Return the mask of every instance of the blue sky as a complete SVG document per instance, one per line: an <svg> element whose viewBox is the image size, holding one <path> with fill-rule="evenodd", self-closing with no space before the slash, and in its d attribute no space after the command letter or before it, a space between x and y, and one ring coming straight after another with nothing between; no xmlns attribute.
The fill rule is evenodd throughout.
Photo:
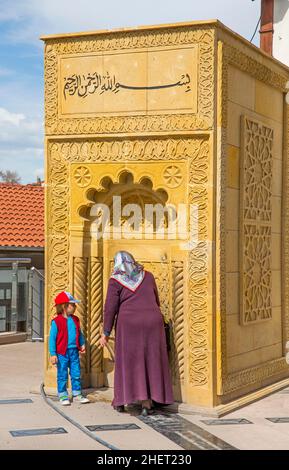
<svg viewBox="0 0 289 470"><path fill-rule="evenodd" d="M16 170L20 175L23 183L34 182L37 176L43 177L43 108L43 44L39 39L39 35L132 26L217 18L229 27L248 39L251 38L260 14L260 0L209 0L200 2L196 0L146 0L142 3L135 0L112 0L105 2L98 0L83 0L79 2L68 0L0 0L0 170ZM259 39L257 34L254 42L257 44Z"/></svg>

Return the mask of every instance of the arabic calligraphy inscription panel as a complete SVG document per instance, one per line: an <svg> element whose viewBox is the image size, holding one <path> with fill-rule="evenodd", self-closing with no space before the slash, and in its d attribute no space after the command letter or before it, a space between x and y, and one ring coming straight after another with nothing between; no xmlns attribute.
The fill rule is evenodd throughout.
<svg viewBox="0 0 289 470"><path fill-rule="evenodd" d="M198 46L193 46L175 49L168 48L153 50L129 51L88 54L75 56L67 55L59 57L60 80L58 89L60 106L59 111L62 117L97 114L160 114L170 112L197 113L197 70Z"/></svg>

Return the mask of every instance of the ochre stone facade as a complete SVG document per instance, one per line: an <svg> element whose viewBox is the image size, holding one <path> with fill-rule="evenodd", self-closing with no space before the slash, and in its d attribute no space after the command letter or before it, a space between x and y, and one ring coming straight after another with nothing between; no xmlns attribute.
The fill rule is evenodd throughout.
<svg viewBox="0 0 289 470"><path fill-rule="evenodd" d="M163 313L172 323L172 346L170 362L176 400L197 406L210 408L227 403L287 377L288 369L285 359L285 344L289 336L289 235L288 155L287 144L288 120L285 96L289 70L216 21L212 21L45 37L46 191L46 346L53 310L53 299L60 290L69 289L82 301L78 311L88 345L88 353L81 359L85 385L100 386L113 384L113 365L109 352L98 347L101 331L103 302L114 253L120 249L127 249L155 275L160 293ZM119 239L96 239L93 234L90 211L97 200L111 207L114 195L122 195L124 203L138 202L198 206L198 241L196 247L184 249L184 239L134 239L121 235ZM55 388L55 369L50 365L46 347L45 366L45 385Z"/></svg>

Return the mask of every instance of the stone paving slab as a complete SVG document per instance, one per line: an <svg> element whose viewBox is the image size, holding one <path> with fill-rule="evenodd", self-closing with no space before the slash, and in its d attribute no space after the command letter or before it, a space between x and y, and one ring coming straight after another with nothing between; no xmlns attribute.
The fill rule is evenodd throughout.
<svg viewBox="0 0 289 470"><path fill-rule="evenodd" d="M129 423L137 425L140 429L135 430L131 429L119 431L98 431L97 435L120 449L133 449L144 450L148 449L155 450L174 450L181 449L181 447L151 428L146 424L140 421L138 417L140 409L132 407L129 412L119 413L114 410L112 406L107 403L98 402L83 405L78 403L74 403L70 406L65 408L65 413L72 418L84 426L88 426L106 424L127 424ZM55 402L57 406L62 408L59 402Z"/></svg>

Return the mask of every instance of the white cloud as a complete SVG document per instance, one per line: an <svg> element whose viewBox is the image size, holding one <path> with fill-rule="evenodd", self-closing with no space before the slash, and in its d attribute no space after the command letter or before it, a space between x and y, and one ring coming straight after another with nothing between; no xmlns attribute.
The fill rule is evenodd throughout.
<svg viewBox="0 0 289 470"><path fill-rule="evenodd" d="M15 113L11 112L4 108L1 108L0 106L0 124L7 123L9 123L15 126L19 126L20 122L25 119L25 115L20 113Z"/></svg>
<svg viewBox="0 0 289 470"><path fill-rule="evenodd" d="M36 181L36 171L34 169L37 164L38 170L38 174L41 175L41 170L40 166L43 162L43 128L42 119L33 119L21 113L12 112L4 108L0 108L0 170L16 170L21 177L23 183Z"/></svg>
<svg viewBox="0 0 289 470"><path fill-rule="evenodd" d="M44 143L42 138L43 132L42 120L38 120L27 117L23 114L11 112L4 108L0 108L0 145L2 149L25 148L41 147Z"/></svg>

